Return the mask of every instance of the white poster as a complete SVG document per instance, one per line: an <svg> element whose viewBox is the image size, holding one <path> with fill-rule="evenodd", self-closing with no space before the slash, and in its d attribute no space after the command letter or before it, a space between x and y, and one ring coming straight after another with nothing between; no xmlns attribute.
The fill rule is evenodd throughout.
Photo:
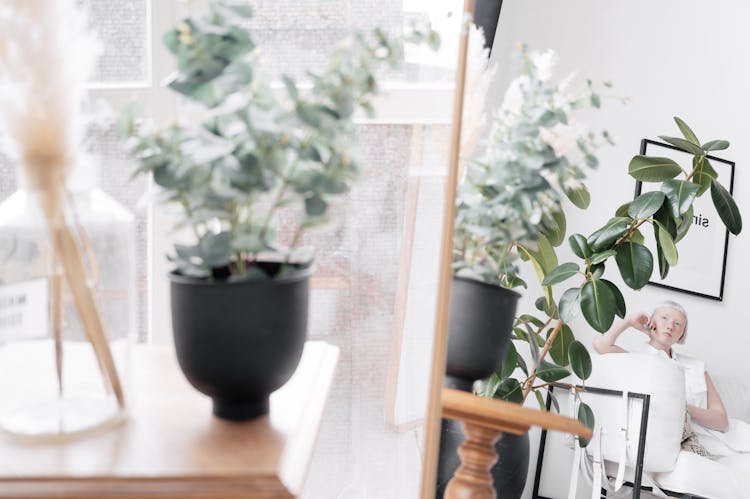
<svg viewBox="0 0 750 499"><path fill-rule="evenodd" d="M660 277L653 230L643 230L647 245L654 256L654 271L648 283L718 300L723 300L723 293L728 237L728 232L714 207L709 188L701 197L695 199L693 223L687 234L677 243L678 261L676 266L671 267L665 280ZM642 147L641 154L672 159L686 170L692 167L692 155L665 144L644 140ZM719 174L717 179L731 194L735 163L708 155L711 166ZM661 183L637 183L637 193L660 189Z"/></svg>

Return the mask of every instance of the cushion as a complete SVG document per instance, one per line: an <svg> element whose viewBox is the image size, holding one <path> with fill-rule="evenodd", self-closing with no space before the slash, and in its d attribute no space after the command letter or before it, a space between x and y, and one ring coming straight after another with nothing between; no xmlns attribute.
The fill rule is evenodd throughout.
<svg viewBox="0 0 750 499"><path fill-rule="evenodd" d="M649 394L651 395L645 448L644 471L651 472L669 471L673 469L680 453L686 406L685 400L684 375L677 364L653 355L642 353L616 353L592 357L592 375L586 384L593 387ZM622 397L590 394L583 393L582 400L591 406L598 424L602 426L602 453L606 460L619 462L622 445L622 436L619 427L622 411ZM628 463L635 464L639 434L642 402L638 399L630 399L629 406L628 445Z"/></svg>
<svg viewBox="0 0 750 499"><path fill-rule="evenodd" d="M750 422L750 389L746 381L731 377L715 376L712 375L712 380L727 410L728 416Z"/></svg>

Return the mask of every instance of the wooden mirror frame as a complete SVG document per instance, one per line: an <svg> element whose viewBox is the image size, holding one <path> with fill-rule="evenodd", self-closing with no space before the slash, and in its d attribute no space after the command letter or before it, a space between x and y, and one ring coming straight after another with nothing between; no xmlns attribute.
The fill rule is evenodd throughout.
<svg viewBox="0 0 750 499"><path fill-rule="evenodd" d="M441 395L446 368L448 333L448 320L452 266L453 237L456 211L455 203L458 178L458 171L465 86L469 30L473 20L475 0L464 0L455 86L448 174L446 178L444 211L442 232L435 328L427 410L425 416L425 439L421 486L421 499L434 499L437 479L437 465L440 441Z"/></svg>

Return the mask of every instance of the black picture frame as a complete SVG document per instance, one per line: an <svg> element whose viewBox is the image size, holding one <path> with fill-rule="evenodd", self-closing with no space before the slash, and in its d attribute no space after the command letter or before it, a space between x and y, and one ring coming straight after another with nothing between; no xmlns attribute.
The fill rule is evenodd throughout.
<svg viewBox="0 0 750 499"><path fill-rule="evenodd" d="M697 265L687 269L678 265L671 269L665 280L655 280L654 276L658 279L658 270L654 269L654 274L647 284L717 301L723 301L729 238L729 232L721 221L711 201L710 192L695 201L695 206L702 206L700 213L694 216L695 224L705 228L714 223L712 230L717 233L707 236L715 239L714 243L722 245L719 249L720 264L705 261L706 254L699 254L695 258L702 257L707 276L696 270ZM691 161L692 155L672 145L648 139L641 139L640 155L676 157L681 156ZM719 174L719 180L733 195L735 165L733 161L710 155L706 157ZM679 251L681 258L683 254L690 255L689 237L698 229L692 226L686 238L680 242ZM636 181L634 198L643 192L643 182ZM648 184L657 188L659 184ZM677 161L682 165L686 161ZM695 282L690 283L691 277Z"/></svg>

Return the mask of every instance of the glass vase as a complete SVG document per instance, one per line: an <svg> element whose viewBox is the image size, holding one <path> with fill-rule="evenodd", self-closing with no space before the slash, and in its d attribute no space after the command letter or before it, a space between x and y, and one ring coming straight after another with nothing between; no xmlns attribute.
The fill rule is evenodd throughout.
<svg viewBox="0 0 750 499"><path fill-rule="evenodd" d="M22 187L0 205L0 429L10 434L30 439L53 440L81 435L112 426L125 419L126 405L122 387L126 386L130 347L135 325L135 240L134 217L129 211L89 181L79 182L58 190L63 233L71 244L62 250L58 232L50 229L49 214L43 208L47 193L29 188L21 179ZM102 341L92 342L92 322L99 320ZM104 354L111 355L112 364L107 364ZM91 298L88 309L80 304ZM79 273L70 272L77 262ZM115 390L113 377L121 387Z"/></svg>

